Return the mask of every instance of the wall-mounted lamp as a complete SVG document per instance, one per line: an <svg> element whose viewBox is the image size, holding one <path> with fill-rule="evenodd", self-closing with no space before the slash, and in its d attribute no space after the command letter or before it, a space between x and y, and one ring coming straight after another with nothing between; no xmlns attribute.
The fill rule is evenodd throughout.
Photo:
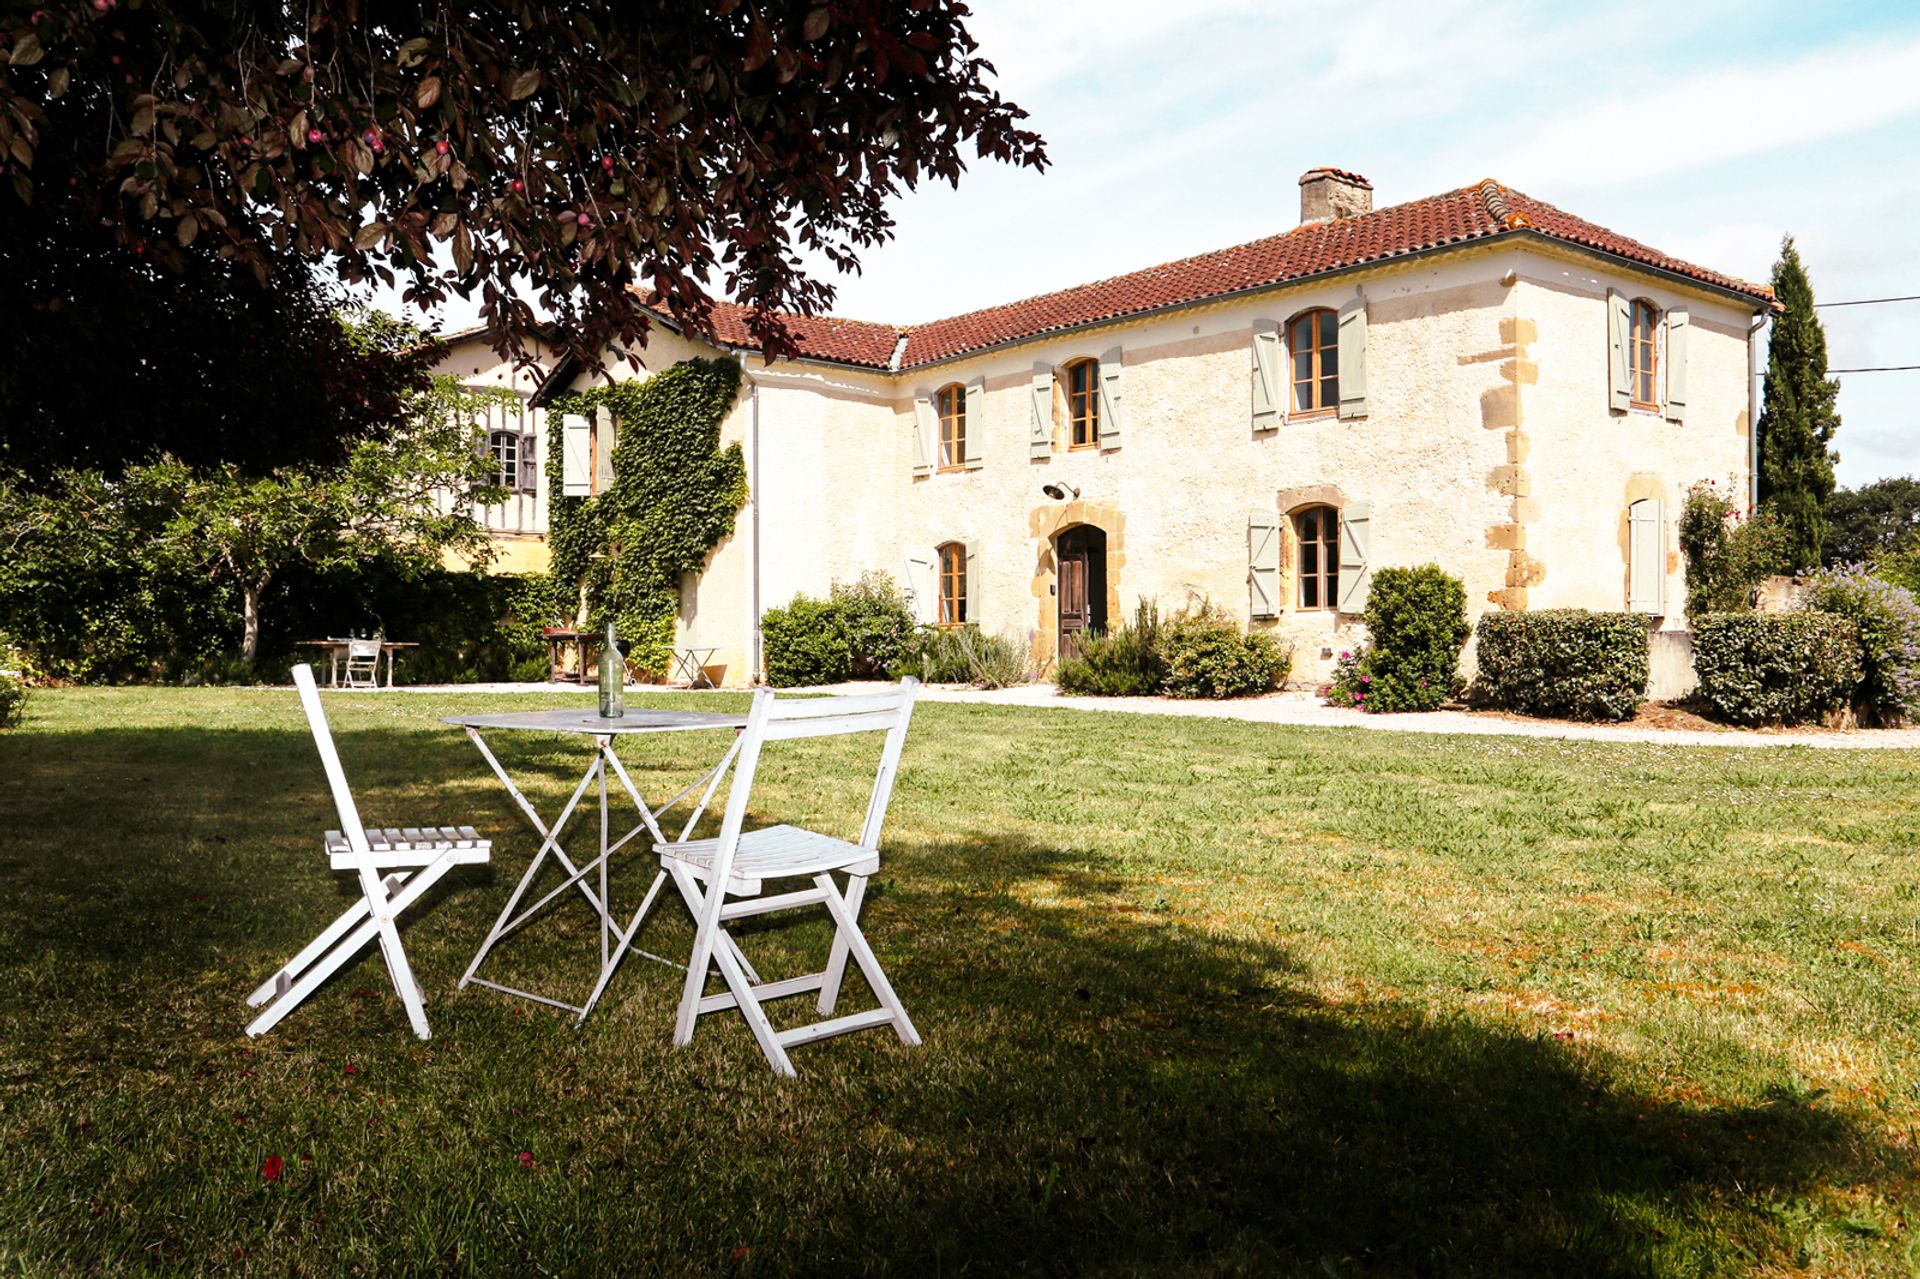
<svg viewBox="0 0 1920 1279"><path fill-rule="evenodd" d="M1042 486L1042 493L1048 498L1055 501L1066 501L1070 492L1072 498L1076 500L1080 498L1080 490L1076 487L1069 485L1062 485L1049 483Z"/></svg>

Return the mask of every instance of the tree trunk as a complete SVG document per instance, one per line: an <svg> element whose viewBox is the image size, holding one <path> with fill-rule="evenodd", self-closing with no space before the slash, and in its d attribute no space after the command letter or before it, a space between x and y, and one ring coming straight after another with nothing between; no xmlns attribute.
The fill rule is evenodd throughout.
<svg viewBox="0 0 1920 1279"><path fill-rule="evenodd" d="M250 669L254 667L257 658L259 634L259 604L262 593L270 581L270 577L263 577L257 581L243 584L243 639L241 657L243 664Z"/></svg>

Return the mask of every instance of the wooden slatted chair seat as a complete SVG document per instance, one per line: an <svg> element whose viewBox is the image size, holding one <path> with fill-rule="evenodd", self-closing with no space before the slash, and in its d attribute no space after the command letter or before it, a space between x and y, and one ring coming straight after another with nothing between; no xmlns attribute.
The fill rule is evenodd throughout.
<svg viewBox="0 0 1920 1279"><path fill-rule="evenodd" d="M432 828L363 828L369 850L380 867L424 866L437 860L446 853L451 864L478 864L490 860L490 842L482 838L472 826ZM367 858L353 850L351 843L340 830L328 830L323 843L335 870L357 869Z"/></svg>
<svg viewBox="0 0 1920 1279"><path fill-rule="evenodd" d="M878 869L878 853L849 842L789 825L780 825L741 834L725 890L731 895L758 895L765 879L808 876L831 871L870 876ZM660 846L662 861L683 863L702 883L708 882L721 840L714 838Z"/></svg>

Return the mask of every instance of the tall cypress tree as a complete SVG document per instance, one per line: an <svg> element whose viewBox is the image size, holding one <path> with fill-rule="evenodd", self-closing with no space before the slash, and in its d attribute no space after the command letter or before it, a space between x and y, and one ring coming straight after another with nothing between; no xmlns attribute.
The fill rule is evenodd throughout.
<svg viewBox="0 0 1920 1279"><path fill-rule="evenodd" d="M1772 270L1771 285L1782 310L1773 320L1759 432L1760 499L1786 527L1790 562L1800 569L1820 565L1826 532L1825 508L1835 489L1834 465L1838 457L1829 447L1840 422L1835 406L1839 383L1829 376L1824 330L1815 313L1812 286L1791 235L1783 239L1781 256Z"/></svg>

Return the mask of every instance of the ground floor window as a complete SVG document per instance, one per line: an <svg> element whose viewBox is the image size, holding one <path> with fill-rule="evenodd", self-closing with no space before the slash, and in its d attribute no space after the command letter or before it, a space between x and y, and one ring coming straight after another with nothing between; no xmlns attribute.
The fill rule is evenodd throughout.
<svg viewBox="0 0 1920 1279"><path fill-rule="evenodd" d="M945 626L959 626L967 623L966 602L967 592L965 547L958 543L949 543L938 548L939 594L938 624Z"/></svg>
<svg viewBox="0 0 1920 1279"><path fill-rule="evenodd" d="M1333 608L1336 603L1340 568L1338 513L1332 506L1311 506L1295 514L1294 527L1298 552L1298 607L1304 610Z"/></svg>

